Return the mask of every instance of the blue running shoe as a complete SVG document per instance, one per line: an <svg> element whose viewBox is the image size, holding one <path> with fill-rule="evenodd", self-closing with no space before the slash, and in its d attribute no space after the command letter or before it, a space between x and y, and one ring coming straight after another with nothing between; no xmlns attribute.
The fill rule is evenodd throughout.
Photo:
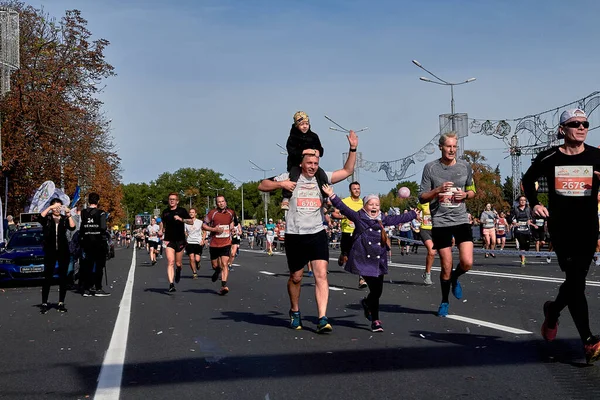
<svg viewBox="0 0 600 400"><path fill-rule="evenodd" d="M295 330L301 330L302 328L301 315L299 311L293 312L290 309L289 313L290 321L290 328L294 329Z"/></svg>
<svg viewBox="0 0 600 400"><path fill-rule="evenodd" d="M309 270L307 275L309 276L307 277L313 277L314 275L312 270Z"/></svg>
<svg viewBox="0 0 600 400"><path fill-rule="evenodd" d="M453 283L452 284L452 293L456 299L461 299L462 297L462 287L459 281L458 280Z"/></svg>
<svg viewBox="0 0 600 400"><path fill-rule="evenodd" d="M445 317L448 315L449 303L442 302L439 307L437 315L440 317Z"/></svg>
<svg viewBox="0 0 600 400"><path fill-rule="evenodd" d="M318 323L316 332L319 334L332 332L332 327L328 321L328 317L324 316L320 318Z"/></svg>

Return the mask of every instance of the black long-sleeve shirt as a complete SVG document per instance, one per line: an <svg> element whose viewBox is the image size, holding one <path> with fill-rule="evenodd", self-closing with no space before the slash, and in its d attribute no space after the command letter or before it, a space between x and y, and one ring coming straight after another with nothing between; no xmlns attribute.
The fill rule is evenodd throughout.
<svg viewBox="0 0 600 400"><path fill-rule="evenodd" d="M309 129L306 133L303 133L293 124L286 145L286 149L288 153L287 164L287 171L289 172L292 167L299 166L302 161L302 152L307 149L315 149L319 151L321 158L324 154L324 150L317 134L313 132Z"/></svg>
<svg viewBox="0 0 600 400"><path fill-rule="evenodd" d="M594 171L600 171L600 149L584 144L584 151L576 155L567 155L561 152L557 146L539 153L523 177L522 182L525 194L532 208L539 203L535 186L535 181L543 175L548 181L549 201L548 207L549 211L548 227L553 239L557 236L563 237L574 236L592 235L595 244L598 228L598 207L597 196L600 185L600 180L595 176Z"/></svg>

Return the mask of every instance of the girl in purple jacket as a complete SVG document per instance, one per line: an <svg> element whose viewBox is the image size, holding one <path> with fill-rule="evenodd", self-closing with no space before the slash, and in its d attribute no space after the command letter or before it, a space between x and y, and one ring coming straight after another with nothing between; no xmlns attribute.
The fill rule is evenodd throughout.
<svg viewBox="0 0 600 400"><path fill-rule="evenodd" d="M400 215L384 216L380 210L380 200L378 196L373 194L363 197L363 208L358 211L354 211L345 205L340 198L335 195L332 187L323 184L323 189L333 204L341 213L355 224L355 229L353 235L353 242L345 268L349 272L363 276L369 286L369 295L360 301L366 318L371 321L371 328L373 332L382 332L383 328L379 316L379 301L383 288L383 277L388 271L387 261L388 239L383 226L392 226L402 224L418 217L414 210Z"/></svg>

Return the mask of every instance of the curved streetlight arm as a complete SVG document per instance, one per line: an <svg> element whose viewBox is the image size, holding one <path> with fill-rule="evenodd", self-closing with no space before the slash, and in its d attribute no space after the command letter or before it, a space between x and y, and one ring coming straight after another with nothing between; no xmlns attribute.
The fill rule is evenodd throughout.
<svg viewBox="0 0 600 400"><path fill-rule="evenodd" d="M427 72L429 74L445 84L450 85L450 83L439 77L435 75L435 74L428 70L421 64L416 60L412 60L413 64ZM432 81L430 81L434 83L436 82Z"/></svg>
<svg viewBox="0 0 600 400"><path fill-rule="evenodd" d="M426 82L446 86L456 86L461 85L472 82L476 80L476 78L470 78L462 82L455 83L451 82L448 82L444 83L435 81L425 77L420 77L419 79Z"/></svg>

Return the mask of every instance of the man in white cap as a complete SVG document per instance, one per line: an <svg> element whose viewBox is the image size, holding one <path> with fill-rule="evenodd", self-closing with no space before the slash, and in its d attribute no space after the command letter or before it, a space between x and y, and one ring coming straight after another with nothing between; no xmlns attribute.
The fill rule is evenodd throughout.
<svg viewBox="0 0 600 400"><path fill-rule="evenodd" d="M597 195L600 184L600 150L584 143L588 133L589 124L585 111L578 109L571 109L563 112L560 118L557 138L564 139L563 145L540 152L522 179L524 191L535 215L547 218L549 231L561 270L565 272L565 279L555 300L545 302L543 309L545 318L540 332L546 341L554 340L557 333L560 313L564 308L568 307L584 346L586 360L589 364L600 358L600 340L592 335L589 324L588 306L585 294L586 277L595 251L599 222L597 216ZM535 183L540 176L546 178L548 183L548 208L544 207L538 199ZM572 234L574 211L576 209L578 232L577 236Z"/></svg>

